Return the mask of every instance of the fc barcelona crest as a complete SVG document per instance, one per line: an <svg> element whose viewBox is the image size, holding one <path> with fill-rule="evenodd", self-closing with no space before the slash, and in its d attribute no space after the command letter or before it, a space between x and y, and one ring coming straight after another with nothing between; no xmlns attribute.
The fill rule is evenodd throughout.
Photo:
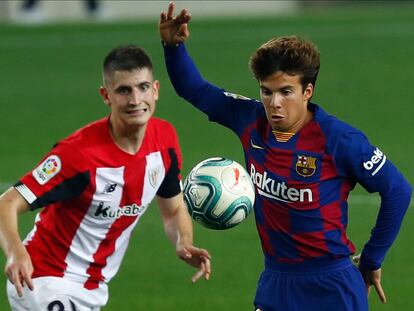
<svg viewBox="0 0 414 311"><path fill-rule="evenodd" d="M304 177L309 177L313 175L315 173L316 169L316 160L318 160L314 157L301 155L298 155L298 158L296 164L296 172L300 175Z"/></svg>

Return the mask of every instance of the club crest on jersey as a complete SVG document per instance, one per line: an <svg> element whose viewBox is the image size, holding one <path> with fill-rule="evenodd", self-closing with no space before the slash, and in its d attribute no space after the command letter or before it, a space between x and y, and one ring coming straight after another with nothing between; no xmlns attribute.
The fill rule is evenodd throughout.
<svg viewBox="0 0 414 311"><path fill-rule="evenodd" d="M251 99L242 95L228 92L223 92L225 96L234 98L235 99L251 100Z"/></svg>
<svg viewBox="0 0 414 311"><path fill-rule="evenodd" d="M296 172L300 175L304 177L309 177L313 175L315 173L316 169L316 160L318 160L314 157L302 155L298 155L298 158L296 164Z"/></svg>
<svg viewBox="0 0 414 311"><path fill-rule="evenodd" d="M161 166L156 166L158 167L151 168L148 173L150 185L154 188L158 185L158 179L160 178L161 172Z"/></svg>
<svg viewBox="0 0 414 311"><path fill-rule="evenodd" d="M59 157L55 155L51 155L43 161L39 166L32 171L32 174L35 179L40 185L44 185L45 184L51 179L58 174L61 168L61 161Z"/></svg>

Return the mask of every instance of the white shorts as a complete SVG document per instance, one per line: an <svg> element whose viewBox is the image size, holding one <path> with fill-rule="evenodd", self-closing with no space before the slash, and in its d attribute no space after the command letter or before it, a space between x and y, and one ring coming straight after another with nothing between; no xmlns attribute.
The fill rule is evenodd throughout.
<svg viewBox="0 0 414 311"><path fill-rule="evenodd" d="M26 285L23 289L23 296L19 297L13 284L7 279L7 294L12 311L99 311L101 307L107 303L108 295L107 286L105 285L93 290L88 290L83 287L83 284L70 281L57 277L39 277L33 279L34 291L29 290Z"/></svg>

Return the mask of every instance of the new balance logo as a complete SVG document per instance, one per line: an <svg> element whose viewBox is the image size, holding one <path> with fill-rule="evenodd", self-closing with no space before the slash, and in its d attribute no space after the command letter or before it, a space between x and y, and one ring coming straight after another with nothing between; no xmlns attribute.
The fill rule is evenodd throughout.
<svg viewBox="0 0 414 311"><path fill-rule="evenodd" d="M254 144L253 140L251 139L250 141L252 148L257 149L264 150L265 148L261 146Z"/></svg>
<svg viewBox="0 0 414 311"><path fill-rule="evenodd" d="M371 174L373 176L375 176L381 168L382 168L386 161L386 157L377 147L374 151L374 153L370 160L363 163L364 168L369 171L373 170ZM375 170L374 168L375 166Z"/></svg>
<svg viewBox="0 0 414 311"><path fill-rule="evenodd" d="M117 184L115 183L111 184L106 184L104 188L104 191L102 192L106 193L110 193L114 192L117 186Z"/></svg>

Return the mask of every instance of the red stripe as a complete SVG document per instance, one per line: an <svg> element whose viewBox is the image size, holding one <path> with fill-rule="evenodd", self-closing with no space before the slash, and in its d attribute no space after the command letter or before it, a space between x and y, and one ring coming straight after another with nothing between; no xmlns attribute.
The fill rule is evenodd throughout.
<svg viewBox="0 0 414 311"><path fill-rule="evenodd" d="M115 221L114 221L105 238L100 244L93 257L93 261L86 272L90 276L83 286L88 289L94 289L99 287L99 282L105 281L102 272L106 265L108 257L114 254L116 242L126 228L133 223L136 217L127 216L123 216ZM142 175L145 170L144 165L146 165L145 161L135 161L134 165L128 166L125 167L124 176L124 186L120 206L130 205L134 203L141 206L141 201L143 189L144 178Z"/></svg>
<svg viewBox="0 0 414 311"><path fill-rule="evenodd" d="M99 282L104 281L104 278L102 274L102 269L106 266L107 262L107 258L114 253L115 249L115 245L117 240L125 229L126 228L133 223L136 217L124 216L115 221L111 228L108 232L104 240L100 244L96 252L93 257L93 261L94 260L86 271L90 276L84 285L85 288L90 290L95 289L99 287Z"/></svg>
<svg viewBox="0 0 414 311"><path fill-rule="evenodd" d="M315 258L325 255L330 252L328 248L325 241L324 232L303 232L305 233L295 234L291 237L296 241L296 248L299 253L299 257Z"/></svg>
<svg viewBox="0 0 414 311"><path fill-rule="evenodd" d="M59 204L53 204L43 209L40 215L40 220L36 223L37 229L32 239L28 243L26 247L32 259L34 270L32 277L49 276L63 276L67 266L65 260L68 253L74 237L84 216L87 212L90 205L95 188L95 176L91 176L90 184L85 191L85 195L80 198L62 202Z"/></svg>
<svg viewBox="0 0 414 311"><path fill-rule="evenodd" d="M321 129L319 124L314 121L312 121L306 125L306 131L300 132L296 146L296 150L306 150L307 152L311 152L323 154L325 153L326 141L325 135ZM310 136L313 139L309 139Z"/></svg>

